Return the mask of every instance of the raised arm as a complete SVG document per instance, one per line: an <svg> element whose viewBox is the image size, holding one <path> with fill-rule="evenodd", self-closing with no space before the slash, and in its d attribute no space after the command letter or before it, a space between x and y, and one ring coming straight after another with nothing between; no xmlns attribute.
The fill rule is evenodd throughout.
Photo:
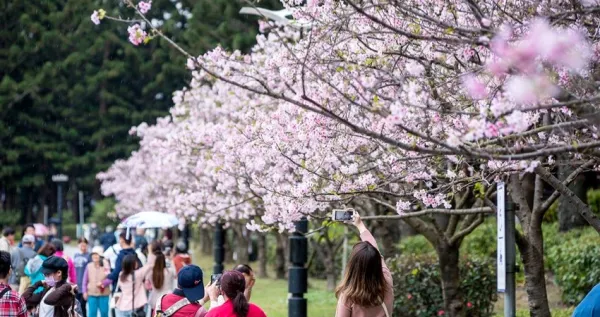
<svg viewBox="0 0 600 317"><path fill-rule="evenodd" d="M45 291L39 292L36 294L34 294L35 290L39 288L40 287L44 287L43 281L39 281L28 287L25 291L21 296L25 301L28 308L29 307L33 307L37 306L41 302L42 298L45 293Z"/></svg>
<svg viewBox="0 0 600 317"><path fill-rule="evenodd" d="M45 304L53 306L68 306L72 305L74 293L77 285L65 283L47 295L44 301Z"/></svg>
<svg viewBox="0 0 600 317"><path fill-rule="evenodd" d="M360 235L362 241L370 243L373 246L381 253L379 248L375 239L371 233L364 224L359 216L356 212L353 221L353 223L359 231ZM382 271L385 279L387 283L387 291L392 292L393 286L393 280L392 275L384 259L383 255L381 255Z"/></svg>

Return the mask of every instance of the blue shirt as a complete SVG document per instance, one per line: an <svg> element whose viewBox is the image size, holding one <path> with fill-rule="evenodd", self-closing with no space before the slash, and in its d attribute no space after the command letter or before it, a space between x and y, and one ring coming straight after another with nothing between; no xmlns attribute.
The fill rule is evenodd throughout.
<svg viewBox="0 0 600 317"><path fill-rule="evenodd" d="M575 317L600 317L600 284L597 284L586 296L576 308L572 316Z"/></svg>
<svg viewBox="0 0 600 317"><path fill-rule="evenodd" d="M86 267L89 262L90 258L90 253L84 253L76 252L73 258L73 261L76 273L77 282L78 288L80 291L82 289L83 279L84 274Z"/></svg>

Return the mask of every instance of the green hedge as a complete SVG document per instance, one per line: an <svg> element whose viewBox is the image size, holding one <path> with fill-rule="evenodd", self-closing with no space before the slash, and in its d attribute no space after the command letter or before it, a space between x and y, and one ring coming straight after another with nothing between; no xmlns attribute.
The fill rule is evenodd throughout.
<svg viewBox="0 0 600 317"><path fill-rule="evenodd" d="M412 257L402 256L387 260L393 275L395 300L394 301L394 316L405 316L426 317L444 315L444 308L440 274L437 259L431 256ZM491 261L471 260L461 262L460 266L461 282L460 287L464 296L466 316L478 317L493 316L494 303L497 299L496 290L495 264Z"/></svg>
<svg viewBox="0 0 600 317"><path fill-rule="evenodd" d="M553 271L555 276L555 283L562 289L562 299L565 304L572 305L577 305L585 296L600 280L600 236L594 231L589 228L581 230L573 230L565 234L557 234L556 240L561 238L562 242L546 248L546 267Z"/></svg>

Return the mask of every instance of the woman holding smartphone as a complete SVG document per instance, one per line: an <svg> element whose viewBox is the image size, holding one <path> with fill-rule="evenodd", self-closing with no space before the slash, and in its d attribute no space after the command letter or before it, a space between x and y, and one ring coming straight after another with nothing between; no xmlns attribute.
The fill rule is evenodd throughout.
<svg viewBox="0 0 600 317"><path fill-rule="evenodd" d="M336 295L338 301L336 312L336 317L390 317L393 306L393 285L391 273L378 249L375 239L363 223L358 213L354 212L351 222L358 228L362 242L358 243L354 246L346 267L344 277L336 290Z"/></svg>

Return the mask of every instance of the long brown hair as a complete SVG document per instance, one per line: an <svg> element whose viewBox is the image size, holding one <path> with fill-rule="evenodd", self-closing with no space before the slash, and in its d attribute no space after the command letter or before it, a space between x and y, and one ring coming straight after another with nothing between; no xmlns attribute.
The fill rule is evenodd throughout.
<svg viewBox="0 0 600 317"><path fill-rule="evenodd" d="M162 244L158 241L154 241L152 244L152 251L156 258L154 266L152 270L152 281L154 288L159 289L163 287L164 281L164 270L166 267L166 261L164 253L162 251Z"/></svg>
<svg viewBox="0 0 600 317"><path fill-rule="evenodd" d="M137 256L133 254L128 254L123 258L122 263L122 270L120 274L120 278L122 282L125 282L127 278L127 275L131 274L135 274L135 267L137 263Z"/></svg>
<svg viewBox="0 0 600 317"><path fill-rule="evenodd" d="M378 250L368 242L363 241L356 244L353 249L347 264L343 280L336 289L336 296L339 300L342 297L350 303L365 307L369 307L381 305L386 289L386 281L383 274L382 265L382 257Z"/></svg>

